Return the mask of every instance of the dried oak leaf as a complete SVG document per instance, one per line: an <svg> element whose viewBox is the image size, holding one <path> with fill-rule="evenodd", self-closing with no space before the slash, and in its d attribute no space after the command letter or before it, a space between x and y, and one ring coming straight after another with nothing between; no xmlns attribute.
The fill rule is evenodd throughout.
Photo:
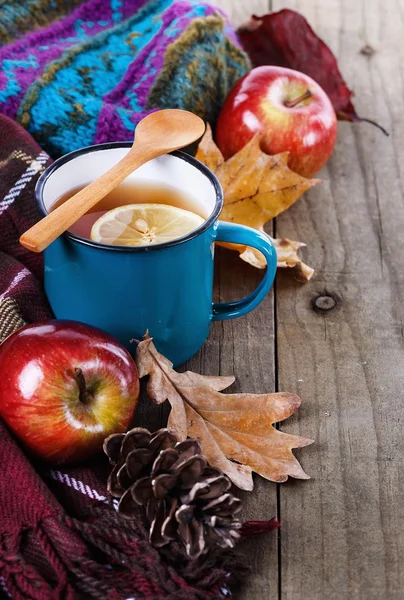
<svg viewBox="0 0 404 600"><path fill-rule="evenodd" d="M316 34L302 15L290 9L283 10L259 17L254 15L238 29L237 34L244 49L249 56L254 66L269 65L282 66L303 72L319 83L329 97L340 120L355 121L367 121L377 126L387 135L387 131L373 121L358 117L352 102L353 93L346 84L340 72L336 58L328 47Z"/></svg>
<svg viewBox="0 0 404 600"><path fill-rule="evenodd" d="M288 156L287 152L271 156L260 150L260 134L256 134L238 153L226 161L213 140L211 129L208 125L205 133L198 147L196 157L214 172L222 185L224 193L224 206L220 216L221 220L247 225L263 232L264 224L286 210L307 190L321 181L317 179L307 179L291 171L287 166ZM258 268L265 268L266 264L264 257L259 251L241 245L220 243L222 245L239 252L242 259ZM308 281L314 271L299 260L296 253L298 248L306 245L300 242L290 242L295 248L295 260L284 261L284 254L278 262L278 267L294 267L300 263L307 277L300 277L299 281ZM282 240L276 240L275 244L277 248L282 246Z"/></svg>
<svg viewBox="0 0 404 600"><path fill-rule="evenodd" d="M185 440L187 436L200 439L203 453L211 466L222 469L239 488L247 490L253 489L252 471L273 482L284 482L290 476L301 479L309 478L293 454L291 449L310 445L312 440L284 433L274 428L273 424L284 420L293 414L301 404L300 397L290 393L256 394L225 394L219 393L234 382L234 377L210 377L191 372L179 373L174 370L171 362L157 351L151 338L147 336L137 346L136 361L140 377L150 375L147 390L150 399L157 404L162 404L167 398L171 405L168 427L175 430L180 440Z"/></svg>

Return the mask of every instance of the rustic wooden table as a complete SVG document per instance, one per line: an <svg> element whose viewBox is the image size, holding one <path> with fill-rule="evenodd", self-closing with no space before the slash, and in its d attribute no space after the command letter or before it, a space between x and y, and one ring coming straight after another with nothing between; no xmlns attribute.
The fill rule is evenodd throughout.
<svg viewBox="0 0 404 600"><path fill-rule="evenodd" d="M343 75L355 92L357 113L377 120L391 132L388 138L371 125L340 123L337 145L331 160L321 174L326 182L307 193L268 228L269 233L307 242L306 260L316 271L311 282L302 286L285 273L278 273L275 288L259 308L244 318L214 324L208 342L187 367L205 374L237 375L231 391L267 392L278 390L296 392L304 401L298 413L280 426L283 430L317 440L315 444L297 453L311 481L290 481L279 486L255 476L255 491L245 494L245 518L264 519L276 516L282 521L280 533L252 540L244 545L255 571L238 597L243 600L387 600L404 599L404 393L404 309L404 89L404 0L248 0L215 0L228 11L235 26L248 16L288 7L300 11L337 55ZM263 275L239 260L235 252L219 252L217 292L220 300L237 299L251 290ZM313 301L322 294L336 299L336 307L323 313L313 311ZM371 56L360 53L365 44L375 49Z"/></svg>

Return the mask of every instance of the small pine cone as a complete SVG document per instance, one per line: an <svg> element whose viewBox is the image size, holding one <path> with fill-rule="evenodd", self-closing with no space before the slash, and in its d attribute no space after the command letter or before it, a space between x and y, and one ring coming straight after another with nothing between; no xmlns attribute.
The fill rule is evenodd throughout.
<svg viewBox="0 0 404 600"><path fill-rule="evenodd" d="M150 542L157 547L161 547L173 540L180 538L185 545L187 553L193 560L209 550L214 545L224 548L234 546L239 537L240 521L236 516L241 509L241 502L229 492L231 485L229 478L220 470L207 465L206 458L201 455L201 447L198 440L189 438L179 443L174 433L167 429L161 429L154 433L142 428L134 428L126 434L113 434L104 440L104 450L113 467L108 480L108 491L114 496L120 498L118 509L119 513L130 519L141 504L145 506L147 518L150 524Z"/></svg>

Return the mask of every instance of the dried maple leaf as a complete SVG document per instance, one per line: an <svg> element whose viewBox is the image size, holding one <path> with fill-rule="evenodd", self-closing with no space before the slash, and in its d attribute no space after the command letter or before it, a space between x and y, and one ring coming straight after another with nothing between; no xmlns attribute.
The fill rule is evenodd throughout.
<svg viewBox="0 0 404 600"><path fill-rule="evenodd" d="M389 135L382 127L373 121L358 117L352 102L353 93L346 84L339 70L337 61L330 49L316 34L302 15L290 9L283 10L258 17L254 15L238 29L237 33L243 47L248 54L254 66L269 65L275 65L290 68L307 74L320 84L329 97L340 120L357 121L367 121L379 127L384 133Z"/></svg>
<svg viewBox="0 0 404 600"><path fill-rule="evenodd" d="M294 275L296 280L302 283L307 283L311 278L314 273L313 269L299 259L298 252L299 248L306 246L304 243L290 240L286 238L275 239L271 238L277 253L277 261L278 267L286 267L294 269ZM261 252L253 248L247 247L240 254L240 258L257 268L266 268L266 261Z"/></svg>
<svg viewBox="0 0 404 600"><path fill-rule="evenodd" d="M292 449L309 445L313 441L274 429L273 424L284 420L293 414L302 402L299 397L290 393L258 394L225 394L219 393L234 382L234 377L210 377L191 372L179 373L174 370L172 363L158 352L151 338L147 336L137 346L136 361L140 377L150 375L147 387L148 395L153 402L160 404L168 399L172 407L167 426L173 429L182 441L188 436L199 438L203 452L211 466L220 468L229 476L233 483L242 489L249 490L253 489L252 470L273 482L284 482L290 476L301 479L309 478L292 453Z"/></svg>
<svg viewBox="0 0 404 600"><path fill-rule="evenodd" d="M307 179L290 170L287 165L288 157L288 152L270 156L260 149L260 134L258 133L236 154L226 161L213 140L209 124L199 145L196 157L207 165L217 176L224 190L224 206L220 216L221 220L244 224L258 229L265 223L275 217L288 208L306 191L321 181L317 179Z"/></svg>
<svg viewBox="0 0 404 600"><path fill-rule="evenodd" d="M305 283L309 281L314 273L314 269L302 262L298 256L297 252L299 248L306 246L304 243L290 240L286 238L282 238L273 240L277 253L278 265L295 269L294 270L295 278L300 282Z"/></svg>
<svg viewBox="0 0 404 600"><path fill-rule="evenodd" d="M209 167L217 176L223 188L224 194L224 206L220 216L221 220L243 224L264 232L263 225L291 206L304 192L321 181L317 179L307 179L291 171L287 166L288 152L270 156L260 150L260 135L256 134L242 150L226 161L213 140L211 129L208 125L205 133L199 145L196 157ZM221 244L231 249L239 251L241 258L258 268L263 268L267 265L261 252L246 247L234 244ZM290 242L294 247L295 254L294 263L291 254L288 261L285 260L285 251L278 258L278 267L287 267L301 265L306 276L300 276L299 281L308 281L313 273L312 269L300 261L296 254L297 249L305 244L298 242ZM282 246L282 240L275 243L277 249Z"/></svg>

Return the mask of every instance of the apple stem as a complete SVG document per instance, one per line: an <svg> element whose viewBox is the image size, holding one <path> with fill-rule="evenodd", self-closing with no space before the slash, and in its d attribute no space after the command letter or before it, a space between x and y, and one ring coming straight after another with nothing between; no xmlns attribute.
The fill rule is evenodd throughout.
<svg viewBox="0 0 404 600"><path fill-rule="evenodd" d="M285 100L284 105L288 108L292 108L294 107L301 102L311 97L312 95L311 91L307 88L306 92L294 100L286 101Z"/></svg>
<svg viewBox="0 0 404 600"><path fill-rule="evenodd" d="M79 389L79 399L84 405L89 404L92 398L91 394L87 391L85 378L83 373L80 368L74 368L74 372Z"/></svg>

